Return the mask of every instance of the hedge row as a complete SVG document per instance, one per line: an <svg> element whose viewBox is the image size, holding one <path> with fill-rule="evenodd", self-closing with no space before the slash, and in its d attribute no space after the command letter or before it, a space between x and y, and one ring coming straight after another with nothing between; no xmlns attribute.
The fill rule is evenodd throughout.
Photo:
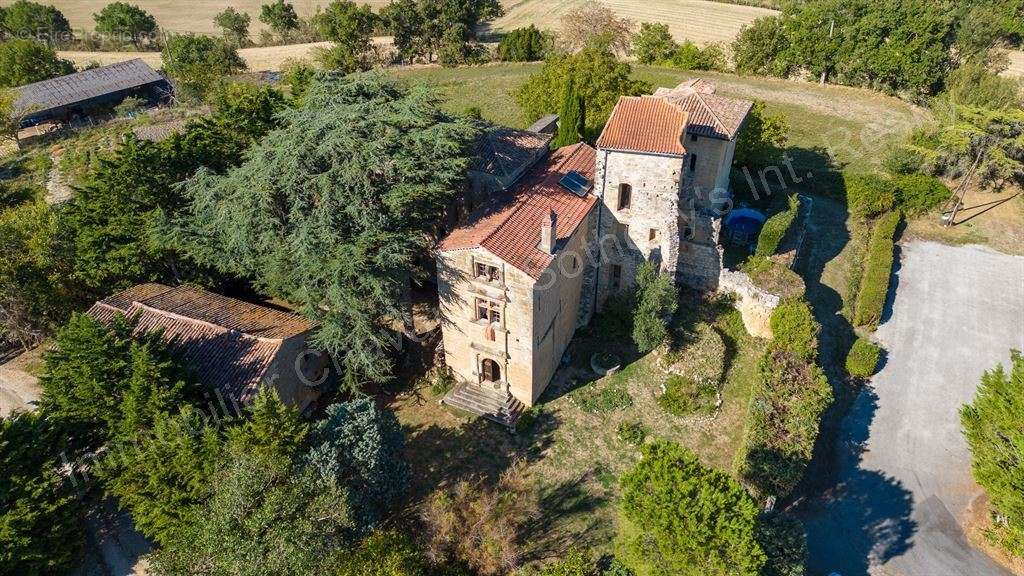
<svg viewBox="0 0 1024 576"><path fill-rule="evenodd" d="M809 305L801 299L782 302L773 314L771 321L774 337L759 365L759 375L753 391L743 447L737 455L737 474L759 499L772 495L783 497L789 494L799 482L812 456L822 414L832 402L832 389L820 367L816 364L818 324L814 321Z"/></svg>
<svg viewBox="0 0 1024 576"><path fill-rule="evenodd" d="M795 195L789 197L787 209L772 216L765 222L759 234L758 241L755 251L756 256L768 257L776 253L783 239L795 220L799 209L799 201Z"/></svg>
<svg viewBox="0 0 1024 576"><path fill-rule="evenodd" d="M887 296L894 257L893 251L896 232L902 220L902 214L898 212L889 212L878 219L875 224L869 242L866 260L854 311L854 324L874 329L880 321Z"/></svg>
<svg viewBox="0 0 1024 576"><path fill-rule="evenodd" d="M896 209L911 215L926 213L939 205L950 197L951 192L943 182L934 176L923 174L905 174L888 178L875 175L844 175L847 203L850 213L863 218L871 218Z"/></svg>

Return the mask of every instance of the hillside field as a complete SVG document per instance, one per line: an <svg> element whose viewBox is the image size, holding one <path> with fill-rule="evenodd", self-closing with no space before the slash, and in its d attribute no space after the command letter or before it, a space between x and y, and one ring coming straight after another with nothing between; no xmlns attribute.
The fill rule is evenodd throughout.
<svg viewBox="0 0 1024 576"><path fill-rule="evenodd" d="M637 22L654 21L666 23L677 38L702 43L731 40L743 25L773 11L767 9L700 0L600 0L618 13ZM220 32L213 22L214 16L229 6L252 15L250 31L254 36L265 27L258 20L261 5L270 0L132 0L135 4L150 12L165 31L180 33L190 32L211 34ZM493 23L492 30L502 31L532 24L544 29L557 29L560 17L586 0L502 0L507 14ZM75 30L91 30L94 26L93 15L113 0L51 0L65 15ZM290 0L300 17L306 18L315 13L318 7L326 5L330 0ZM367 3L376 9L386 5L389 0L356 0L360 4ZM15 0L0 0L0 6L11 4Z"/></svg>
<svg viewBox="0 0 1024 576"><path fill-rule="evenodd" d="M245 61L248 68L253 71L274 70L280 70L284 62L292 59L299 60L312 58L314 50L319 47L325 48L331 45L328 41L315 43L246 48L238 50L239 56ZM154 68L162 67L161 52L115 52L59 51L60 56L71 61L78 67L83 67L91 62L95 62L104 65L137 58L141 58Z"/></svg>
<svg viewBox="0 0 1024 576"><path fill-rule="evenodd" d="M251 15L250 33L254 36L265 27L258 19L261 4L268 4L272 0L131 0L130 4L135 4L152 14L161 28L167 32L215 34L220 32L213 22L214 16L229 6ZM50 0L67 18L74 30L92 30L94 26L93 14L99 11L114 0ZM328 4L330 0L289 0L300 17L307 18L316 12L317 7ZM359 0L359 3L367 3L376 8L387 4L389 0ZM0 6L7 6L15 0L0 0Z"/></svg>
<svg viewBox="0 0 1024 576"><path fill-rule="evenodd" d="M731 41L743 26L760 17L776 13L770 9L702 0L600 0L618 14L631 19L638 24L642 22L659 22L667 24L673 35L680 40L690 40L700 44ZM560 25L560 18L567 12L583 4L587 0L522 0L517 2L505 1L506 14L492 23L495 30L508 30L533 24L543 29L557 30Z"/></svg>
<svg viewBox="0 0 1024 576"><path fill-rule="evenodd" d="M867 170L879 166L886 146L929 118L926 110L869 90L838 86L709 72L697 73L651 66L635 66L635 76L656 86L674 86L690 77L699 76L715 82L721 95L766 101L771 112L784 116L791 128L789 147L793 150L798 173L832 171L834 167L823 167L821 149L827 149L839 164ZM525 128L532 120L522 116L511 95L513 90L540 68L540 64L494 64L477 67L403 69L392 72L401 77L435 85L447 99L447 108L458 113L471 106L479 107L486 119L502 124Z"/></svg>

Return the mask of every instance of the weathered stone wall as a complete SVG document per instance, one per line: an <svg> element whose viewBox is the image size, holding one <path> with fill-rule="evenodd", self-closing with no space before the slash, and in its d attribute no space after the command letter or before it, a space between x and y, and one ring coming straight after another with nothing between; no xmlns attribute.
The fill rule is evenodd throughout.
<svg viewBox="0 0 1024 576"><path fill-rule="evenodd" d="M482 248L438 253L438 285L445 358L446 363L460 381L477 383L482 379L481 366L484 359L494 360L502 369L502 381L497 386L507 385L510 393L526 405L532 406L549 383L575 331L585 280L585 252L592 224L585 220L568 241L558 247L555 259L538 281L502 261ZM502 321L500 325L489 327L487 322L476 319L476 299L499 303ZM499 267L504 282L490 282L472 277L477 261ZM495 333L493 341L486 338L491 329Z"/></svg>
<svg viewBox="0 0 1024 576"><path fill-rule="evenodd" d="M768 339L772 337L770 322L771 315L778 305L780 300L778 296L765 291L755 286L747 274L737 271L723 270L719 282L719 291L734 294L737 298L734 306L740 311L745 328L750 335Z"/></svg>
<svg viewBox="0 0 1024 576"><path fill-rule="evenodd" d="M480 382L482 361L487 357L499 364L502 381L517 398L531 398L533 383L533 279L481 248L441 253L437 256L438 269L438 287L446 363L459 381ZM486 321L476 320L476 299L498 303L502 321L498 326L489 327ZM502 274L502 281L494 283L472 277L476 260L498 267ZM494 340L487 339L489 328L493 328Z"/></svg>
<svg viewBox="0 0 1024 576"><path fill-rule="evenodd" d="M662 270L674 276L679 264L679 236L678 219L683 161L681 157L599 150L597 159L596 178L602 198L599 234L604 260L600 270L598 303L603 303L605 299L617 290L624 290L633 286L636 268L644 259L660 261ZM630 205L622 210L618 209L620 184L627 184L632 187ZM621 279L617 288L612 284L613 265L621 266Z"/></svg>
<svg viewBox="0 0 1024 576"><path fill-rule="evenodd" d="M581 224L574 235L563 246L559 246L556 258L536 283L534 289L535 298L534 315L534 371L532 395L529 402L520 400L530 406L539 398L556 371L577 327L578 312L586 282L585 257L590 234L589 218ZM591 213L590 218L596 216L596 209Z"/></svg>
<svg viewBox="0 0 1024 576"><path fill-rule="evenodd" d="M306 412L320 396L319 388L308 387L307 383L314 375L311 371L300 375L300 370L306 366L299 356L310 349L306 339L311 333L307 332L298 336L287 339L283 342L271 364L264 375L263 384L273 386L276 390L282 402L296 409L300 412Z"/></svg>
<svg viewBox="0 0 1024 576"><path fill-rule="evenodd" d="M735 147L735 141L727 141L714 138L699 136L694 140L688 135L683 141L688 154L697 156L694 172L689 170L691 163L690 156L686 160L686 178L696 187L708 193L716 188L727 190L729 182L729 175Z"/></svg>

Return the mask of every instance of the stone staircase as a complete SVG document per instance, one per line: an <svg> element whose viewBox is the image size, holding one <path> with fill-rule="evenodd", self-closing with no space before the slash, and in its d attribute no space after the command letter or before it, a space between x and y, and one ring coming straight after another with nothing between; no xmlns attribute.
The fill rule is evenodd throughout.
<svg viewBox="0 0 1024 576"><path fill-rule="evenodd" d="M442 402L457 409L481 416L514 430L516 423L526 407L506 390L502 389L496 389L488 385L464 383L458 385L442 399Z"/></svg>

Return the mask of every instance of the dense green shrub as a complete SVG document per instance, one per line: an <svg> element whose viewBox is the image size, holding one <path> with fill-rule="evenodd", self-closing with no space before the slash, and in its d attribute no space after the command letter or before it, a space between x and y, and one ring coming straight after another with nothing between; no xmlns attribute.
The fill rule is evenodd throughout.
<svg viewBox="0 0 1024 576"><path fill-rule="evenodd" d="M70 490L71 486L57 469L66 433L36 413L16 413L10 417L0 418L0 574L7 576L44 576L69 573L80 561L84 537L80 515L80 502Z"/></svg>
<svg viewBox="0 0 1024 576"><path fill-rule="evenodd" d="M888 151L886 156L883 160L883 166L888 173L893 176L917 173L922 167L925 161L924 156L920 151L906 146L895 146Z"/></svg>
<svg viewBox="0 0 1024 576"><path fill-rule="evenodd" d="M175 80L182 91L190 97L205 97L211 89L223 81L224 77L245 69L246 65L238 54L236 46L227 40L206 36L178 35L167 39L161 54L164 70Z"/></svg>
<svg viewBox="0 0 1024 576"><path fill-rule="evenodd" d="M919 174L908 174L894 178L896 203L905 214L911 215L925 213L941 204L950 197L951 193L949 188L939 179L931 175Z"/></svg>
<svg viewBox="0 0 1024 576"><path fill-rule="evenodd" d="M865 218L873 217L892 209L895 203L895 192L891 182L881 177L874 175L844 175L844 182L849 212L854 215Z"/></svg>
<svg viewBox="0 0 1024 576"><path fill-rule="evenodd" d="M26 0L18 0L0 11L0 29L12 37L30 39L61 45L71 39L72 30L65 16L56 7Z"/></svg>
<svg viewBox="0 0 1024 576"><path fill-rule="evenodd" d="M674 67L686 70L724 70L726 66L726 59L724 51L717 44L710 44L702 48L690 41L686 41L678 46L671 56L667 63Z"/></svg>
<svg viewBox="0 0 1024 576"><path fill-rule="evenodd" d="M659 441L644 446L642 461L621 477L622 495L621 508L625 519L640 533L626 543L630 550L632 567L643 573L676 574L695 574L694 567L698 565L701 576L757 576L765 563L766 556L755 536L758 517L757 505L738 483L725 473L702 466L693 453L674 442ZM656 566L657 572L648 572Z"/></svg>
<svg viewBox="0 0 1024 576"><path fill-rule="evenodd" d="M813 361L816 355L819 326L815 320L811 309L807 302L801 299L789 299L781 302L773 312L770 320L770 324L773 334L772 347L790 352L805 361Z"/></svg>
<svg viewBox="0 0 1024 576"><path fill-rule="evenodd" d="M0 42L0 87L15 87L64 75L69 74L75 71L72 63L59 57L54 50L42 43L27 39L13 38L6 41Z"/></svg>
<svg viewBox="0 0 1024 576"><path fill-rule="evenodd" d="M758 524L757 537L767 556L767 562L761 576L804 576L806 572L806 564L808 556L808 551L806 533L802 522L794 516L784 513L763 514Z"/></svg>
<svg viewBox="0 0 1024 576"><path fill-rule="evenodd" d="M341 566L335 576L426 576L428 572L428 563L421 548L416 545L407 534L395 530L385 532L375 532L366 538L356 550L340 552Z"/></svg>
<svg viewBox="0 0 1024 576"><path fill-rule="evenodd" d="M772 495L782 497L788 495L800 480L813 454L813 448L818 436L821 417L833 399L831 386L818 366L800 358L791 352L771 346L760 362L759 374L751 400L749 420L743 447L737 456L737 473L760 499Z"/></svg>
<svg viewBox="0 0 1024 576"><path fill-rule="evenodd" d="M881 357L881 349L877 346L865 338L858 337L854 342L846 357L845 366L848 373L852 376L862 378L866 378L872 376L877 369L879 361Z"/></svg>
<svg viewBox="0 0 1024 576"><path fill-rule="evenodd" d="M187 407L173 416L167 413L157 414L152 432L118 444L107 454L97 471L108 493L116 497L120 506L130 512L135 527L147 537L162 543L171 542L175 533L194 521L209 493L210 484L219 465L222 445L219 432L196 410Z"/></svg>
<svg viewBox="0 0 1024 576"><path fill-rule="evenodd" d="M629 63L621 61L610 51L597 48L588 48L574 54L549 55L540 70L532 75L513 92L513 97L522 111L525 120L531 122L544 115L559 112L567 79L573 77L577 92L583 96L587 113L586 117L588 130L603 126L620 96L648 94L654 89L650 84L632 78L632 69Z"/></svg>
<svg viewBox="0 0 1024 576"><path fill-rule="evenodd" d="M410 470L401 457L404 442L404 434L394 413L378 408L372 398L362 398L329 406L326 410L326 418L318 422L312 432L307 461L322 476L347 489L351 520L357 529L364 530L374 527L395 502L399 501L408 484Z"/></svg>
<svg viewBox="0 0 1024 576"><path fill-rule="evenodd" d="M619 439L634 446L639 446L643 444L647 436L648 432L647 427L639 421L628 421L620 423L617 429L617 434Z"/></svg>
<svg viewBox="0 0 1024 576"><path fill-rule="evenodd" d="M705 381L699 381L679 375L674 375L669 377L665 383L665 391L657 399L658 405L667 412L675 416L687 416L694 413L709 412L715 409L717 388L712 383Z"/></svg>
<svg viewBox="0 0 1024 576"><path fill-rule="evenodd" d="M869 242L867 256L865 260L864 271L854 310L854 325L874 328L880 320L887 297L894 256L894 239L902 218L900 212L890 212L878 219L874 226Z"/></svg>
<svg viewBox="0 0 1024 576"><path fill-rule="evenodd" d="M523 62L540 60L544 58L551 45L551 40L535 26L531 24L529 27L518 28L511 31L504 36L497 47L497 55L500 60L514 62Z"/></svg>
<svg viewBox="0 0 1024 576"><path fill-rule="evenodd" d="M796 218L799 210L799 199L795 195L788 198L788 208L771 216L764 224L759 234L755 255L767 257L775 254Z"/></svg>
<svg viewBox="0 0 1024 576"><path fill-rule="evenodd" d="M743 26L732 43L733 58L738 72L783 77L787 76L795 66L788 57L790 42L783 20L775 16L765 16L755 20L751 23Z"/></svg>
<svg viewBox="0 0 1024 576"><path fill-rule="evenodd" d="M644 262L637 269L636 275L637 295L637 304L634 314L633 339L641 352L648 352L664 343L668 336L667 322L678 306L678 293L670 276L659 271L656 263Z"/></svg>
<svg viewBox="0 0 1024 576"><path fill-rule="evenodd" d="M737 474L760 499L770 495L785 496L797 485L810 461L818 434L821 415L832 402L832 388L814 359L817 355L816 340L819 328L807 303L799 299L784 300L776 309L771 320L773 339L760 361L758 377L751 396L747 427L743 445L736 458Z"/></svg>
<svg viewBox="0 0 1024 576"><path fill-rule="evenodd" d="M44 374L41 379L42 391L40 405L47 415L67 423L75 433L76 440L88 445L116 438L131 440L150 428L154 418L164 412L173 412L188 399L197 395L198 389L184 381L185 369L176 362L165 344L156 333L133 336L134 323L119 316L109 327L84 314L76 313L58 333L53 347L44 354Z"/></svg>
<svg viewBox="0 0 1024 576"><path fill-rule="evenodd" d="M1001 365L984 374L973 402L963 407L960 416L966 439L972 454L972 470L974 478L987 492L995 511L1005 518L1005 523L995 525L986 535L1014 556L1024 557L1024 490L1020 490L1024 482L1024 429L1021 425L1021 416L1024 412L1024 358L1019 351L1012 351L1009 374Z"/></svg>
<svg viewBox="0 0 1024 576"><path fill-rule="evenodd" d="M672 36L667 24L645 22L640 25L640 30L634 35L632 48L633 54L641 64L654 64L669 59L678 47Z"/></svg>

